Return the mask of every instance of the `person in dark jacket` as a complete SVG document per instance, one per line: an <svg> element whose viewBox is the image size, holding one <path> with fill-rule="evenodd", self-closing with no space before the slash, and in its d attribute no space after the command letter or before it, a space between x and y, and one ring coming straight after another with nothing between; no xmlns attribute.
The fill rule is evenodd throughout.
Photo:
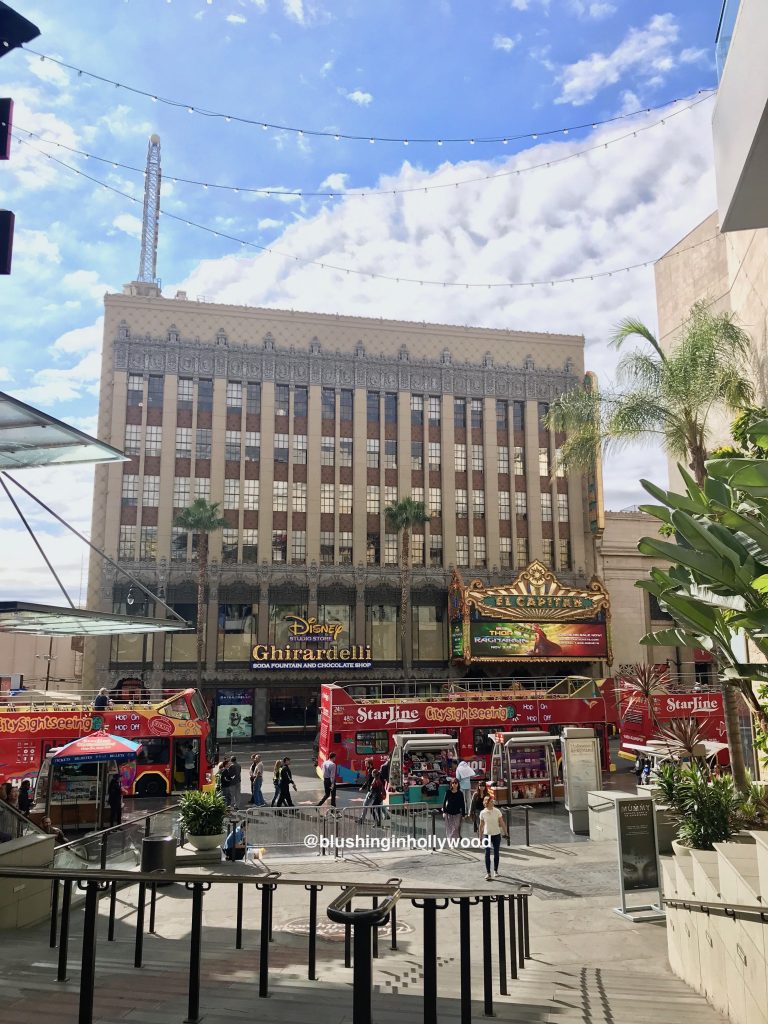
<svg viewBox="0 0 768 1024"><path fill-rule="evenodd" d="M478 786L473 795L470 807L470 815L472 819L474 828L474 832L477 832L479 827L479 817L480 813L484 808L484 798L490 794L485 780L480 780Z"/></svg>
<svg viewBox="0 0 768 1024"><path fill-rule="evenodd" d="M373 800L372 786L374 775L373 763L373 758L367 758L365 762L365 776L363 784L360 788L360 792L365 792L365 797L361 814L357 820L359 825L365 822L368 812Z"/></svg>
<svg viewBox="0 0 768 1024"><path fill-rule="evenodd" d="M386 791L384 782L379 771L374 771L371 787L371 801L372 815L376 824L382 826L382 812L381 807L384 800Z"/></svg>
<svg viewBox="0 0 768 1024"><path fill-rule="evenodd" d="M109 784L107 794L110 811L110 827L122 824L122 801L123 803L122 790L118 774L113 774Z"/></svg>
<svg viewBox="0 0 768 1024"><path fill-rule="evenodd" d="M451 779L448 790L445 796L442 809L445 825L446 839L451 840L457 840L461 838L461 826L465 811L464 796L460 789L458 780Z"/></svg>
<svg viewBox="0 0 768 1024"><path fill-rule="evenodd" d="M293 780L290 764L290 757L283 758L283 765L280 776L279 797L276 806L294 806L291 798L290 791L291 785L296 792L297 787Z"/></svg>
<svg viewBox="0 0 768 1024"><path fill-rule="evenodd" d="M21 813L28 816L34 802L31 789L31 781L25 778L21 783L18 795L18 807Z"/></svg>

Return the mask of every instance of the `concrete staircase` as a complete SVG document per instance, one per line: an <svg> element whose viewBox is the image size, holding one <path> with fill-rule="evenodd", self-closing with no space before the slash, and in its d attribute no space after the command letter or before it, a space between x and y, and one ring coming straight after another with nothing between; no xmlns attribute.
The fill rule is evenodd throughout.
<svg viewBox="0 0 768 1024"><path fill-rule="evenodd" d="M705 901L719 907L719 912L707 914L699 911L668 907L668 942L670 965L676 974L705 996L708 1001L735 1024L768 1024L768 919L723 912L728 908L738 905L768 912L768 832L754 832L736 837L734 842L715 844L715 851L690 851L686 854L662 859L665 895L668 899Z"/></svg>

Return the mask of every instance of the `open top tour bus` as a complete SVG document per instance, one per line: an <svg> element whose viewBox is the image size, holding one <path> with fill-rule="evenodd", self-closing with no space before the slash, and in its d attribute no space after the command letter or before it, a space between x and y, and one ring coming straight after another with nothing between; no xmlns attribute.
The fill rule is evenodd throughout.
<svg viewBox="0 0 768 1024"><path fill-rule="evenodd" d="M419 803L442 804L448 785L448 779L454 776L459 759L457 742L451 734L443 733L422 734L398 733L393 735L394 745L391 757L388 800L391 805L406 803Z"/></svg>

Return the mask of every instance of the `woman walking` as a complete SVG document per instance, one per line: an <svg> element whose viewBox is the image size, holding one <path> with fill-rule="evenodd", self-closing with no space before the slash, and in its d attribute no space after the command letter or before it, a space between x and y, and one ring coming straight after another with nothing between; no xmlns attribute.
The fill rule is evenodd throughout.
<svg viewBox="0 0 768 1024"><path fill-rule="evenodd" d="M474 832L477 833L479 826L479 816L484 807L484 799L490 794L485 780L480 780L477 788L473 794L472 801L470 807L470 816L472 817Z"/></svg>
<svg viewBox="0 0 768 1024"><path fill-rule="evenodd" d="M274 763L273 774L274 794L271 802L271 806L275 806L279 797L281 776L283 763L281 759L279 759Z"/></svg>
<svg viewBox="0 0 768 1024"><path fill-rule="evenodd" d="M442 809L445 825L445 835L448 840L459 840L461 836L461 826L465 811L464 796L460 789L458 779L450 780L449 788L445 796Z"/></svg>
<svg viewBox="0 0 768 1024"><path fill-rule="evenodd" d="M262 794L263 772L264 766L260 755L253 754L250 769L251 797L250 803L258 806L262 806L266 803Z"/></svg>
<svg viewBox="0 0 768 1024"><path fill-rule="evenodd" d="M485 798L484 807L480 814L480 839L485 841L485 851L486 881L497 877L499 863L501 839L502 835L506 835L506 827L502 813L495 805L493 797L489 795ZM491 870L491 850L493 850L493 870Z"/></svg>
<svg viewBox="0 0 768 1024"><path fill-rule="evenodd" d="M374 775L373 763L373 758L366 758L365 763L365 779L359 791L365 793L365 797L361 814L357 820L358 824L362 824L366 821L367 814L373 800L372 786Z"/></svg>
<svg viewBox="0 0 768 1024"><path fill-rule="evenodd" d="M384 781L382 780L380 771L374 771L371 787L371 800L372 816L376 824L382 826L382 814L381 807L383 803L386 791Z"/></svg>

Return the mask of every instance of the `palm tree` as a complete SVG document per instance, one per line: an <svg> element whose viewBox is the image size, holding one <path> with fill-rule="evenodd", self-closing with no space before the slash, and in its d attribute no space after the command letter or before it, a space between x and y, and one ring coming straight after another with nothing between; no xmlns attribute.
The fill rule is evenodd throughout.
<svg viewBox="0 0 768 1024"><path fill-rule="evenodd" d="M626 718L628 714L636 704L644 705L648 713L651 727L654 732L659 731L659 724L655 709L655 698L665 696L668 692L668 680L667 667L663 665L650 665L640 663L630 666L628 671L622 673L620 699L626 702L621 712L622 719Z"/></svg>
<svg viewBox="0 0 768 1024"><path fill-rule="evenodd" d="M408 674L410 663L410 653L407 649L407 623L410 610L411 567L411 533L414 526L425 524L429 519L423 502L415 501L410 497L406 497L393 505L385 508L386 524L392 530L402 534L400 566L401 584L401 606L400 610L401 630L401 652L404 675Z"/></svg>
<svg viewBox="0 0 768 1024"><path fill-rule="evenodd" d="M197 683L199 688L202 683L202 674L206 612L206 594L209 542L209 535L226 526L226 520L219 515L219 503L212 503L203 498L197 498L192 504L178 513L174 521L174 526L185 530L198 538L197 547L198 567L197 590Z"/></svg>
<svg viewBox="0 0 768 1024"><path fill-rule="evenodd" d="M750 336L735 324L733 313L712 314L702 301L692 307L678 343L666 354L648 327L636 319L626 319L617 326L611 343L618 349L630 338L642 338L652 350L634 349L623 356L617 368L617 384L601 390L588 384L570 390L550 406L548 427L568 433L561 450L561 463L566 470L591 468L597 451L609 452L635 441L659 440L669 456L688 464L699 485L703 485L714 411L738 411L752 401L754 389L749 379Z"/></svg>

